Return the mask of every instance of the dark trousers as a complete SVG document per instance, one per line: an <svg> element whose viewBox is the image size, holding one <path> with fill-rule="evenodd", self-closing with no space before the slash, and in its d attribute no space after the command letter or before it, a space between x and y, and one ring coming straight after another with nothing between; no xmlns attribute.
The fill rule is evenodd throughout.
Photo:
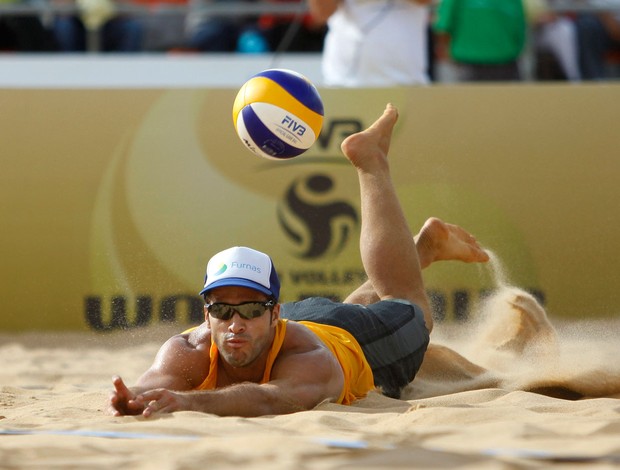
<svg viewBox="0 0 620 470"><path fill-rule="evenodd" d="M522 80L517 61L517 60L502 64L470 64L458 63L458 76L460 81L517 81Z"/></svg>

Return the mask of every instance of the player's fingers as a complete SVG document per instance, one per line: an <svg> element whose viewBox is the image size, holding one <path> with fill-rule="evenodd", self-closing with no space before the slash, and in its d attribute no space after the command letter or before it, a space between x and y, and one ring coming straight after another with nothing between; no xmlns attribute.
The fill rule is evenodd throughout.
<svg viewBox="0 0 620 470"><path fill-rule="evenodd" d="M131 396L132 394L128 387L126 386L124 382L120 376L115 376L112 378L112 382L117 392L124 395Z"/></svg>
<svg viewBox="0 0 620 470"><path fill-rule="evenodd" d="M135 397L135 400L140 402L146 405L147 404L151 401L153 400L157 400L161 398L162 394L161 390L150 390L141 393Z"/></svg>
<svg viewBox="0 0 620 470"><path fill-rule="evenodd" d="M144 402L146 404L142 413L146 418L154 413L170 413L178 410L178 405L174 394L165 390L160 392L154 391L148 392L148 394L141 395L140 397Z"/></svg>
<svg viewBox="0 0 620 470"><path fill-rule="evenodd" d="M163 408L161 403L160 400L150 400L146 405L144 408L143 413L142 411L143 416L148 417L152 415L154 413L162 411Z"/></svg>
<svg viewBox="0 0 620 470"><path fill-rule="evenodd" d="M142 393L136 397L136 402L140 403L144 408L142 413L146 418L160 409L158 403L162 396L164 395L161 390L151 390Z"/></svg>

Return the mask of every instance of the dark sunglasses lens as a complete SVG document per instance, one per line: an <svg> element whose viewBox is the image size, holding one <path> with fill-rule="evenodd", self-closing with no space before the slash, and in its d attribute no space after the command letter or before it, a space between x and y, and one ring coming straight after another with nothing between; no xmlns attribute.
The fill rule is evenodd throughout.
<svg viewBox="0 0 620 470"><path fill-rule="evenodd" d="M231 318L234 312L232 308L225 304L216 303L212 304L208 307L208 312L215 318L223 320L227 320Z"/></svg>
<svg viewBox="0 0 620 470"><path fill-rule="evenodd" d="M208 308L209 313L215 318L223 320L229 320L233 316L235 312L238 312L241 317L248 320L259 317L273 305L269 302L264 303L260 302L247 302L247 303L236 305L231 305L220 303L211 304Z"/></svg>
<svg viewBox="0 0 620 470"><path fill-rule="evenodd" d="M240 316L246 319L250 319L255 318L261 316L265 312L266 308L264 304L256 302L248 303L239 305L234 307L237 312L239 312Z"/></svg>

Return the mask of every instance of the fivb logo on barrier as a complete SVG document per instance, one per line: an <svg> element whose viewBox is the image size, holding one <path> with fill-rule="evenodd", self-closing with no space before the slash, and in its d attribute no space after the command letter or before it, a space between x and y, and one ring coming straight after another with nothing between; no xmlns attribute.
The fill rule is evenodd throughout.
<svg viewBox="0 0 620 470"><path fill-rule="evenodd" d="M324 150L334 143L334 141L337 137L336 143L340 144L348 136L361 131L363 128L363 124L359 119L351 118L344 118L340 119L332 119L325 123L322 131L317 140L317 146Z"/></svg>
<svg viewBox="0 0 620 470"><path fill-rule="evenodd" d="M359 226L359 218L355 207L346 200L338 199L318 203L312 200L312 196L319 195L323 199L334 187L334 181L330 176L323 174L315 174L296 180L290 185L277 209L277 216L281 227L286 235L299 249L297 257L307 259L314 259L322 257L330 250L334 256L340 253L351 239L353 234Z"/></svg>
<svg viewBox="0 0 620 470"><path fill-rule="evenodd" d="M328 202L316 203L314 196L319 196L323 199L334 191L334 178L326 174L312 174L300 179L294 180L289 186L283 198L278 205L277 210L278 221L285 235L299 250L297 256L303 259L316 259L326 255L331 247L333 256L339 254L350 241L359 224L357 211L352 202L335 198ZM329 119L325 122L315 144L315 148L325 151L340 144L346 137L362 130L364 126L361 120L354 118ZM281 121L295 131L299 125L288 116ZM315 163L314 159L310 156L304 159L309 163ZM343 158L341 164L348 164Z"/></svg>

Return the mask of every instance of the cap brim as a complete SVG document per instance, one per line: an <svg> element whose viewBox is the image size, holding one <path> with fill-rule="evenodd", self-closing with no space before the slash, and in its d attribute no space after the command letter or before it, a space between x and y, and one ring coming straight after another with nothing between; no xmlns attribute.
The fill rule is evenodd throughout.
<svg viewBox="0 0 620 470"><path fill-rule="evenodd" d="M233 286L245 287L253 289L272 297L275 295L267 288L253 281L245 279L239 278L224 278L226 279L221 279L210 284L204 288L200 291L199 295L203 295L207 292L213 289L218 287Z"/></svg>

